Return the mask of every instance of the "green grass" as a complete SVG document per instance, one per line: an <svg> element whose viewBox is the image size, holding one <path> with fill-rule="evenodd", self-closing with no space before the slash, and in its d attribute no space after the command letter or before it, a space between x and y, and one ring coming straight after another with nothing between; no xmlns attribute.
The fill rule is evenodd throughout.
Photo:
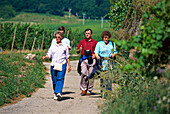
<svg viewBox="0 0 170 114"><path fill-rule="evenodd" d="M33 91L35 91L35 88L39 88L44 86L42 84L46 83L45 82L44 78L45 72L41 62L38 62L36 61L40 59L34 60L28 60L23 58L24 55L19 53L12 53L8 54L1 54L0 57L0 98L0 106L4 104L5 103L10 103L12 99L14 99L21 95L30 96Z"/></svg>

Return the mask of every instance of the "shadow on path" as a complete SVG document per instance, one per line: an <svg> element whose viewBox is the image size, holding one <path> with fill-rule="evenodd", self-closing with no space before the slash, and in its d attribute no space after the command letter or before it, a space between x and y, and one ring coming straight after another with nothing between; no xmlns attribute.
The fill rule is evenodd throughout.
<svg viewBox="0 0 170 114"><path fill-rule="evenodd" d="M67 91L68 92L62 92L62 95L71 94L75 94L75 92L71 92Z"/></svg>

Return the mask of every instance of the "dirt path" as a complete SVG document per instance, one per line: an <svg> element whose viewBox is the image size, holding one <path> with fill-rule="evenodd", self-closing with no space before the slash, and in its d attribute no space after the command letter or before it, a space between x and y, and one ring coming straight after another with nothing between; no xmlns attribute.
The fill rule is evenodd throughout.
<svg viewBox="0 0 170 114"><path fill-rule="evenodd" d="M76 73L77 63L79 61L71 61L72 70L70 73L66 73L65 83L64 86L62 98L62 101L59 101L53 100L53 96L52 83L50 73L47 77L46 75L47 82L46 80L45 88L41 88L36 91L32 96L28 98L24 98L23 100L11 105L4 107L0 108L0 114L31 114L29 113L38 114L95 114L99 113L99 108L98 110L97 106L101 100L99 93L98 84L96 80L95 83L95 87L93 91L96 94L89 96L80 96L80 88L79 90L80 76ZM50 63L48 63L44 62L44 64L49 70L50 66Z"/></svg>

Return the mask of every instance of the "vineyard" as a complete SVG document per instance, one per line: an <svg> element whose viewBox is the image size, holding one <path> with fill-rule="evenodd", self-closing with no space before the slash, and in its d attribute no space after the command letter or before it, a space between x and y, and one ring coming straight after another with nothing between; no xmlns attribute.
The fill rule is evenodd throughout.
<svg viewBox="0 0 170 114"><path fill-rule="evenodd" d="M102 114L131 114L136 113L169 114L170 95L169 91L170 89L169 85L170 77L170 40L169 36L170 32L170 11L170 2L167 0L110 0L111 6L110 11L107 15L110 19L111 29L106 26L102 30L100 27L100 21L95 22L90 20L87 25L82 26L80 23L76 24L75 23L63 24L66 28L66 32L65 37L70 38L72 50L70 52L71 54L76 53L75 49L80 41L84 38L84 30L91 27L94 31L93 38L99 42L101 39L101 31L108 30L112 31L112 35L111 40L115 42L117 46L118 56L117 54L115 64L112 69L100 73L100 77L107 80L110 80L118 85L113 91L103 90L104 92L105 103L102 107ZM56 26L54 23L50 24L12 23L0 23L0 48L4 50L41 50L48 49L50 46L56 30ZM3 76L10 77L6 72L9 72L7 67L3 68L3 64L7 66L14 64L15 58L18 58L17 54L13 59L12 55L4 55L2 54L0 58L1 60L0 72L2 76L1 79L8 81ZM3 94L4 99L0 99L4 103L9 102L9 98L18 93L16 93L7 95ZM20 58L21 60L26 62L27 64L23 64L19 62L19 66L15 66L19 69L20 65L23 69L27 67L28 61ZM36 53L40 57L36 60L41 66L42 60L42 53ZM8 88L9 84L1 86L4 90ZM12 60L6 61L3 57L9 57ZM19 78L19 82L26 79ZM37 72L33 67L32 71ZM18 88L11 88L15 91ZM17 76L22 74L21 71ZM42 75L42 71L38 73ZM14 75L13 71L11 75ZM27 94L32 90L29 90ZM32 63L36 61L31 61ZM12 67L10 68L17 69Z"/></svg>
<svg viewBox="0 0 170 114"><path fill-rule="evenodd" d="M1 37L0 42L0 46L4 49L15 49L20 50L24 49L31 50L32 48L35 49L41 48L42 49L48 49L50 45L51 41L53 37L53 33L52 33L48 30L41 29L38 25L32 24L34 25L29 24L25 24L17 23L19 24L10 23L6 23L2 24L1 22L0 28L1 26L0 37ZM33 45L34 38L36 40L34 46Z"/></svg>
<svg viewBox="0 0 170 114"><path fill-rule="evenodd" d="M0 48L2 48L4 50L11 50L12 48L16 50L42 50L47 49L50 47L52 39L54 38L54 32L56 31L60 24L44 24L25 23L27 22L20 23L16 22L11 23L7 22L3 22L1 23L0 24ZM84 26L80 26L82 25L82 23L74 24L68 24L64 25L64 24L62 25L66 27L66 30L65 37L69 38L69 39L71 42L71 46L73 50L71 51L75 51L75 49L78 45L79 42L83 39L84 39L84 30L88 28L90 28L94 31L93 38L98 41L102 40L100 35L103 30L108 29L109 31L109 23L105 23L107 24L103 26L106 28L101 28L100 25L101 24L100 21L97 21L87 20L86 24Z"/></svg>

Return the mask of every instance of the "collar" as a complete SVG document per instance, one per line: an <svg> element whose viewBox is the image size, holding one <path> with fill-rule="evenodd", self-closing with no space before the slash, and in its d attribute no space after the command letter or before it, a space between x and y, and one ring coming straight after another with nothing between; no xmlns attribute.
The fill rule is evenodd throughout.
<svg viewBox="0 0 170 114"><path fill-rule="evenodd" d="M57 44L57 41L56 44L58 46L63 46L63 45L62 41L61 44Z"/></svg>
<svg viewBox="0 0 170 114"><path fill-rule="evenodd" d="M90 41L88 41L85 37L85 41L88 42L92 42L93 41L92 37Z"/></svg>
<svg viewBox="0 0 170 114"><path fill-rule="evenodd" d="M104 40L101 41L105 44ZM110 44L111 40L110 42L110 39L108 44Z"/></svg>

